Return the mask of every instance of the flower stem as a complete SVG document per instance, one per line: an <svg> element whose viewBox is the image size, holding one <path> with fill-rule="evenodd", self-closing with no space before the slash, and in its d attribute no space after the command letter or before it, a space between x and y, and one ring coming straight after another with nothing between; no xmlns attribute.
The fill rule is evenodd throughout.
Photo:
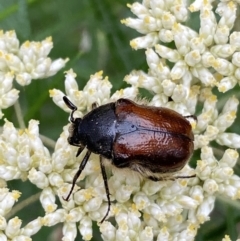
<svg viewBox="0 0 240 241"><path fill-rule="evenodd" d="M6 219L8 219L13 216L19 211L26 207L40 199L39 198L41 193L42 192L39 192L35 194L26 199L14 206L10 212L6 215Z"/></svg>
<svg viewBox="0 0 240 241"><path fill-rule="evenodd" d="M39 135L44 145L50 147L48 148L52 148L54 150L56 143L56 142L49 138L45 136L40 134L41 135Z"/></svg>
<svg viewBox="0 0 240 241"><path fill-rule="evenodd" d="M24 129L26 128L23 117L20 105L18 100L17 100L14 105L14 107L16 115L20 129Z"/></svg>

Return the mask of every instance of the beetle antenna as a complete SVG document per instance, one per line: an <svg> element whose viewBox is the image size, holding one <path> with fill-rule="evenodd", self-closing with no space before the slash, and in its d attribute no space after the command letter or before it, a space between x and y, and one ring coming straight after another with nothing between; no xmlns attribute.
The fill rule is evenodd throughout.
<svg viewBox="0 0 240 241"><path fill-rule="evenodd" d="M107 199L108 203L108 208L106 213L102 220L101 219L100 223L103 223L107 217L110 211L111 202L110 199L110 194L108 184L106 172L103 162L103 158L100 154L100 165L103 179L106 192Z"/></svg>
<svg viewBox="0 0 240 241"><path fill-rule="evenodd" d="M72 184L71 189L67 197L66 198L62 198L66 201L68 201L70 197L71 193L72 195L73 190L78 178L81 174L81 173L85 167L89 158L89 157L91 153L92 152L88 150L81 163L78 170L73 179L73 180Z"/></svg>
<svg viewBox="0 0 240 241"><path fill-rule="evenodd" d="M66 96L63 96L63 100L68 107L68 108L72 110L71 114L70 115L70 120L73 124L75 122L75 118L73 116L74 112L78 109L77 108Z"/></svg>

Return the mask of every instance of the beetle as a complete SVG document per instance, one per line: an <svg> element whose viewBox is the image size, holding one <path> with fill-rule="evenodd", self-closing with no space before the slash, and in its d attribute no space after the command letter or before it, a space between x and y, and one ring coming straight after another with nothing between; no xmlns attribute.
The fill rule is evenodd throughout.
<svg viewBox="0 0 240 241"><path fill-rule="evenodd" d="M103 159L108 159L116 168L128 168L139 173L143 176L154 181L164 180L165 177L182 169L192 155L194 147L194 138L191 125L187 118L196 118L193 116L183 116L175 111L167 108L140 105L128 99L119 99L115 102L110 103L97 107L95 103L92 110L82 118L74 118L74 112L78 109L65 95L63 99L65 103L71 110L70 118L71 124L69 128L69 134L68 141L71 145L79 147L76 156L78 156L86 146L87 151L82 161L76 174L75 174L70 192L65 200L69 200L71 194L79 176L85 167L91 153L95 153L100 155L100 165L108 202L108 209L106 214L101 221L101 223L105 220L109 213L110 209L110 196L105 168L103 163ZM184 176L176 178L186 178L194 176Z"/></svg>

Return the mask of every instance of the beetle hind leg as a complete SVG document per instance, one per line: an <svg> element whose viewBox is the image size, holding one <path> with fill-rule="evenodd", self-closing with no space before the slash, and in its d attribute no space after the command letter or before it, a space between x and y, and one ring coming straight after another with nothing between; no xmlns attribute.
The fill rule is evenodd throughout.
<svg viewBox="0 0 240 241"><path fill-rule="evenodd" d="M103 179L104 183L104 185L106 192L107 200L108 204L108 208L106 213L102 220L101 219L100 223L103 223L107 217L110 211L111 203L110 198L110 194L109 190L107 177L105 167L103 163L103 158L100 154L100 165Z"/></svg>
<svg viewBox="0 0 240 241"><path fill-rule="evenodd" d="M174 176L170 175L163 174L165 175L160 176L162 175L154 176L147 176L147 178L155 182L160 181L168 181L169 180L174 181L176 178Z"/></svg>
<svg viewBox="0 0 240 241"><path fill-rule="evenodd" d="M178 179L183 179L196 177L196 174L192 174L194 175L186 176L176 176L173 178Z"/></svg>
<svg viewBox="0 0 240 241"><path fill-rule="evenodd" d="M159 181L165 181L169 180L173 181L177 179L184 179L196 177L196 174L195 174L188 176L174 176L170 174L171 175L158 176L160 177L152 176L147 176L147 178L151 180L156 182Z"/></svg>
<svg viewBox="0 0 240 241"><path fill-rule="evenodd" d="M186 119L190 119L188 118L193 119L195 119L193 120L197 122L198 121L196 116L194 115L188 115L183 117Z"/></svg>

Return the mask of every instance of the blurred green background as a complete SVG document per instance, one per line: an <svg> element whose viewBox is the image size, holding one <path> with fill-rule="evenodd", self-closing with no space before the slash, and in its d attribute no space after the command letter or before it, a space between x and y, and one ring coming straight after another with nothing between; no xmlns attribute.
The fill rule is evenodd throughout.
<svg viewBox="0 0 240 241"><path fill-rule="evenodd" d="M0 29L6 30L15 30L21 43L27 40L34 41L41 41L47 37L52 35L54 46L49 56L53 59L66 57L70 59L65 68L56 75L47 79L39 80L33 80L29 86L22 87L15 83L15 88L20 89L20 103L26 126L30 119L36 119L40 121L40 133L56 141L62 131L62 127L68 123L68 114L64 112L54 104L49 96L49 89L55 88L64 91L64 71L72 68L77 74L79 88L83 88L90 75L100 70L104 71L113 85L112 92L127 85L123 81L124 76L134 69L147 70L144 50L134 51L129 45L129 41L140 34L121 24L119 20L133 15L125 5L133 0L73 0L69 1L57 0L0 0ZM228 233L233 240L237 240L238 235L240 215L238 202L233 204L218 200L214 211L211 216L212 220L204 224L200 229L196 241L210 241L221 240ZM45 215L38 200L16 214L23 220L23 226L40 215ZM50 228L44 228L37 234L32 237L34 241L48 240L53 241L61 240L61 225ZM37 188L30 183L18 181L9 182L9 189L18 189L23 193L18 203L37 192ZM6 117L18 127L14 107L3 111ZM102 240L95 224L93 240ZM239 128L236 123L230 130L239 133ZM86 45L82 48L82 38L87 38ZM225 95L225 100L232 94L232 90ZM200 156L198 151L193 159L197 160ZM239 94L239 87L233 91ZM239 164L235 169L239 173ZM82 240L79 234L77 240ZM0 119L0 124L5 123ZM144 92L143 94L150 95Z"/></svg>

